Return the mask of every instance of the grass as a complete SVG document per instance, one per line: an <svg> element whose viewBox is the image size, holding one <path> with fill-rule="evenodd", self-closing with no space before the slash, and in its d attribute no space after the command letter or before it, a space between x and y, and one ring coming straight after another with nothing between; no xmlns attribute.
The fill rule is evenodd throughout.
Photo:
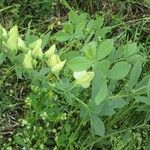
<svg viewBox="0 0 150 150"><path fill-rule="evenodd" d="M130 89L124 85L125 81L120 82L115 86L111 88L115 88L114 93L123 92L119 90L123 87L127 95L126 99L130 104L116 110L118 112L109 117L103 116L103 121L106 126L107 134L102 137L94 136L90 129L90 122L86 123L87 117L84 107L86 107L87 102L86 101L89 97L90 89L86 90L79 95L79 89L73 92L79 97L73 105L69 105L72 103L72 97L67 92L65 96L61 92L56 95L55 92L50 89L46 89L37 84L36 86L32 86L31 82L28 78L18 79L15 74L14 67L8 60L0 66L0 138L0 145L1 149L22 149L25 145L30 149L64 149L68 150L79 149L83 150L90 149L105 149L122 150L143 149L148 150L150 146L149 123L150 119L149 110L149 105L145 105L132 101L132 94L129 98L128 92ZM33 2L26 0L23 3L17 0L8 2L2 1L0 5L0 16L1 24L7 28L9 28L16 24L18 24L20 32L24 35L28 29L29 23L31 20L31 31L34 36L41 36L41 33L47 33L50 31L52 34L60 30L59 21L62 23L67 20L66 14L70 11L66 7L68 4L71 9L75 9L79 12L88 12L92 18L99 14L104 15L105 20L103 25L113 27L112 33L106 34L108 38L115 37L116 47L130 41L137 42L140 48L140 52L147 56L148 61L144 65L140 79L144 76L150 74L149 60L150 37L149 35L150 31L150 6L148 1L128 0L123 1L119 0L107 1L100 2L99 0L87 0L86 2L73 0L74 1L51 1L43 0L42 2L37 0ZM58 47L61 48L73 51L82 47L82 42L75 40L71 42L57 43ZM48 46L55 42L50 36ZM57 76L51 76L52 80L56 80ZM65 72L68 78L68 71ZM52 11L52 2L54 8ZM61 88L62 84L57 86Z"/></svg>

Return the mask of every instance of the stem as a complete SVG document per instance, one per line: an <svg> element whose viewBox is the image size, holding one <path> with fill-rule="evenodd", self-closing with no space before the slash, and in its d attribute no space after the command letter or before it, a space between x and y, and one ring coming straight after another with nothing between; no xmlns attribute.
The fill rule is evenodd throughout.
<svg viewBox="0 0 150 150"><path fill-rule="evenodd" d="M89 113L89 111L87 111L87 112L84 116L78 127L75 132L71 141L70 140L67 146L66 150L68 150L72 142L74 142L77 134L81 127L85 119Z"/></svg>
<svg viewBox="0 0 150 150"><path fill-rule="evenodd" d="M87 146L93 145L99 142L103 139L104 139L114 136L123 132L127 132L126 131L140 128L150 128L150 125L143 124L141 125L132 127L125 129L121 130L117 132L112 133L100 138L99 138Z"/></svg>

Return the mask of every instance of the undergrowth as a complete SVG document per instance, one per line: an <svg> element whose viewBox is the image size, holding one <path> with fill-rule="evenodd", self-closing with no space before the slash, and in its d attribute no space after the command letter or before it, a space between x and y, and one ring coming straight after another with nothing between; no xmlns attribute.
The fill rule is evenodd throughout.
<svg viewBox="0 0 150 150"><path fill-rule="evenodd" d="M150 69L149 65L150 59L150 38L149 34L150 30L149 1L122 1L118 0L101 2L87 0L86 2L80 1L50 1L45 0L41 2L37 1L32 2L27 0L23 4L19 1L2 2L0 11L2 20L0 28L0 131L0 146L2 150L9 149L64 149L68 150L79 149L83 150L90 149L102 149L125 150L142 149L149 150L150 146L149 124L150 118Z"/></svg>

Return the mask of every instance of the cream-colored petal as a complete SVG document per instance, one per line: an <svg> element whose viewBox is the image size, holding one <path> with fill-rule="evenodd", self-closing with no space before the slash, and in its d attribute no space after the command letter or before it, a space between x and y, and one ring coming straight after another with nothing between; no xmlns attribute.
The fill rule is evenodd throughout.
<svg viewBox="0 0 150 150"><path fill-rule="evenodd" d="M54 54L56 47L56 45L54 44L45 52L45 56L48 58L50 57Z"/></svg>
<svg viewBox="0 0 150 150"><path fill-rule="evenodd" d="M54 66L52 68L52 72L57 73L61 70L62 70L62 69L64 66L66 62L66 60L62 61Z"/></svg>
<svg viewBox="0 0 150 150"><path fill-rule="evenodd" d="M73 75L74 78L77 79L81 77L87 73L85 70L84 71L74 72Z"/></svg>
<svg viewBox="0 0 150 150"><path fill-rule="evenodd" d="M27 48L24 41L19 37L18 40L18 49L24 50L24 52Z"/></svg>
<svg viewBox="0 0 150 150"><path fill-rule="evenodd" d="M25 56L23 62L23 66L27 69L32 69L33 67L32 63L32 59L31 50L29 50L27 54Z"/></svg>

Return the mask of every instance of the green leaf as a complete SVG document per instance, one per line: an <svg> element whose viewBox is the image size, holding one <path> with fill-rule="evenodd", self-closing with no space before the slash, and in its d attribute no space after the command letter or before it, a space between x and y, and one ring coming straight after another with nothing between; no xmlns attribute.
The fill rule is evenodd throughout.
<svg viewBox="0 0 150 150"><path fill-rule="evenodd" d="M150 77L150 75L145 75L147 76L144 76L140 82L135 86L134 90L138 90L138 92L143 92L146 91ZM139 90L140 90L141 91L139 91Z"/></svg>
<svg viewBox="0 0 150 150"><path fill-rule="evenodd" d="M61 42L69 40L71 36L66 32L64 31L60 31L58 32L53 36L56 40Z"/></svg>
<svg viewBox="0 0 150 150"><path fill-rule="evenodd" d="M63 24L63 28L67 33L72 34L73 34L74 30L73 26L70 22L66 22Z"/></svg>
<svg viewBox="0 0 150 150"><path fill-rule="evenodd" d="M107 91L108 93L107 89L107 85L106 78L105 77L101 77L100 81L101 79L100 83L102 84L98 86L100 86L99 91L96 96L94 100L95 100L95 102L97 105L101 103L103 101L104 101L107 95Z"/></svg>
<svg viewBox="0 0 150 150"><path fill-rule="evenodd" d="M23 72L21 67L19 66L15 66L15 70L17 77L21 79L22 78L22 74Z"/></svg>
<svg viewBox="0 0 150 150"><path fill-rule="evenodd" d="M95 19L93 23L93 27L96 31L97 30L103 26L104 18L101 16L100 16L96 18L96 21Z"/></svg>
<svg viewBox="0 0 150 150"><path fill-rule="evenodd" d="M108 92L107 89L107 83L106 79L103 75L98 68L98 65L95 69L94 74L93 85L92 89L93 88L92 92L92 96L91 100L92 98L95 102L97 106L98 105L105 100L106 97Z"/></svg>
<svg viewBox="0 0 150 150"><path fill-rule="evenodd" d="M5 53L0 53L0 65L3 63L6 57L4 54Z"/></svg>
<svg viewBox="0 0 150 150"><path fill-rule="evenodd" d="M93 62L90 60L84 57L80 56L76 57L75 57L71 59L71 60L67 62L68 67L72 70L75 71L80 71L85 70L92 66Z"/></svg>
<svg viewBox="0 0 150 150"><path fill-rule="evenodd" d="M44 49L44 48L47 44L49 41L50 36L50 32L48 32L48 33L44 35L42 39L42 43L41 48Z"/></svg>
<svg viewBox="0 0 150 150"><path fill-rule="evenodd" d="M23 146L27 145L25 144L23 139L19 136L15 136L14 139L14 141L18 144L22 146Z"/></svg>
<svg viewBox="0 0 150 150"><path fill-rule="evenodd" d="M104 101L104 103L102 109L100 113L101 116L111 116L116 113L115 112L114 110L107 101Z"/></svg>
<svg viewBox="0 0 150 150"><path fill-rule="evenodd" d="M137 102L142 102L148 105L150 105L150 98L145 96L136 96L138 97L133 97L135 98Z"/></svg>
<svg viewBox="0 0 150 150"><path fill-rule="evenodd" d="M96 51L97 43L93 41L89 43L83 47L82 51L84 51L84 52L88 58L93 59L95 59L96 55Z"/></svg>
<svg viewBox="0 0 150 150"><path fill-rule="evenodd" d="M108 74L110 66L110 61L105 59L101 61L98 63L99 68L101 73L106 76Z"/></svg>
<svg viewBox="0 0 150 150"><path fill-rule="evenodd" d="M112 27L103 27L105 28L97 29L95 35L98 40L100 36L100 38L105 38L106 34L109 33L112 29Z"/></svg>
<svg viewBox="0 0 150 150"><path fill-rule="evenodd" d="M134 65L131 71L130 76L128 83L128 85L131 87L129 88L133 88L137 83L142 71L142 66L141 62L137 61Z"/></svg>
<svg viewBox="0 0 150 150"><path fill-rule="evenodd" d="M97 59L100 60L108 56L113 49L115 47L113 46L114 42L112 39L108 39L103 41L102 41L98 47L97 52Z"/></svg>
<svg viewBox="0 0 150 150"><path fill-rule="evenodd" d="M78 15L75 11L70 11L68 14L69 19L73 24L77 24L79 22Z"/></svg>
<svg viewBox="0 0 150 150"><path fill-rule="evenodd" d="M91 119L90 117L91 121L91 125L95 133L95 135L104 136L105 132L105 127L102 121L97 115L92 115L91 113Z"/></svg>
<svg viewBox="0 0 150 150"><path fill-rule="evenodd" d="M124 57L128 57L135 54L139 51L139 48L137 47L137 43L129 43L125 45L124 48Z"/></svg>
<svg viewBox="0 0 150 150"><path fill-rule="evenodd" d="M147 95L150 99L150 78L148 83L147 90Z"/></svg>
<svg viewBox="0 0 150 150"><path fill-rule="evenodd" d="M130 64L124 61L120 62L119 62L115 64L109 72L108 75L109 78L114 80L118 80L122 79L127 76L130 70L131 66Z"/></svg>
<svg viewBox="0 0 150 150"><path fill-rule="evenodd" d="M110 107L114 109L119 108L121 108L128 104L127 101L121 98L115 98L117 99L113 99L109 100Z"/></svg>

